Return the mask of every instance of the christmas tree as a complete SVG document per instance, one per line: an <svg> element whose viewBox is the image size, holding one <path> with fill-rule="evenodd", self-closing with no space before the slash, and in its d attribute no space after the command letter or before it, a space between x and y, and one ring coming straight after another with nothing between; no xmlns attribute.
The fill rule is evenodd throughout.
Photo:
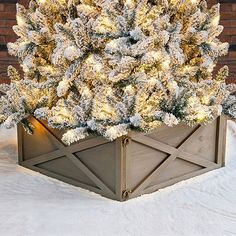
<svg viewBox="0 0 236 236"><path fill-rule="evenodd" d="M21 122L29 133L34 129L27 119L31 114L40 119L46 120L51 128L67 130L62 139L64 143L69 144L84 138L91 133L97 133L111 140L127 134L132 128L145 133L157 128L164 123L169 126L177 125L181 122L191 125L210 122L223 113L236 119L236 98L233 94L236 90L236 85L226 85L225 80L228 74L227 66L220 69L216 76L212 76L219 57L228 54L228 43L223 43L217 38L223 30L223 26L219 25L219 3L208 10L206 0L31 0L28 10L18 3L17 8L17 26L12 27L19 37L16 42L8 44L9 53L17 57L23 69L24 77L22 79L16 69L10 66L8 72L11 81L11 85L1 85L0 89L5 95L0 98L0 122L9 128Z"/></svg>

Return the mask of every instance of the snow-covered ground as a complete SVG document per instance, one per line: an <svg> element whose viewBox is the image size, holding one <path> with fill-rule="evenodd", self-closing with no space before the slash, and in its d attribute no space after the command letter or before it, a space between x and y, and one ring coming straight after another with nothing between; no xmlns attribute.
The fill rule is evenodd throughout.
<svg viewBox="0 0 236 236"><path fill-rule="evenodd" d="M18 166L16 162L16 135L15 130L9 131L0 128L0 236L91 236L124 236L128 235L141 236L185 236L199 236L203 235L226 236L236 235L236 124L229 120L228 126L227 149L227 167L206 174L183 182L155 193L137 198L124 203L109 200L97 195L52 179Z"/></svg>

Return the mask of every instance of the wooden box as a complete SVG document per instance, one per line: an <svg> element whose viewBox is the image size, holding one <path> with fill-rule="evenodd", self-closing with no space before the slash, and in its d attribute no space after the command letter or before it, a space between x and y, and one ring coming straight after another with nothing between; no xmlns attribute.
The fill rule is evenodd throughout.
<svg viewBox="0 0 236 236"><path fill-rule="evenodd" d="M111 142L99 136L90 136L86 139L76 143L71 146L65 146L60 139L63 132L49 128L46 123L31 117L31 121L35 127L35 131L33 136L26 134L21 125L18 126L19 158L19 164L30 169L79 187L90 190L112 199L123 201L148 193L153 192L159 189L173 184L182 180L187 179L224 166L225 154L226 130L226 117L220 117L211 124L191 127L182 124L172 128L165 126L164 125L154 132L147 134L132 132L127 136L119 138L115 141Z"/></svg>

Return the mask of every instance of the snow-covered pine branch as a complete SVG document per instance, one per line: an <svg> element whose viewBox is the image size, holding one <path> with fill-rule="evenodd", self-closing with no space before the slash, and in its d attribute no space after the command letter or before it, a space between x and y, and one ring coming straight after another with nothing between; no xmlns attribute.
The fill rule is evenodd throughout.
<svg viewBox="0 0 236 236"><path fill-rule="evenodd" d="M20 80L18 72L13 68L9 67L9 76L12 80L10 87L1 86L2 90L7 90L6 95L0 99L0 122L9 127L24 120L31 115L47 120L51 127L69 130L63 137L63 141L68 144L83 138L91 131L102 135L111 140L128 133L129 129L136 129L147 132L156 128L164 123L170 126L176 125L180 122L184 122L190 125L209 122L213 120L223 112L231 117L236 118L236 101L235 96L229 94L236 90L226 85L225 80L228 74L228 68L224 66L214 78L212 75L219 56L227 55L228 43L223 43L217 38L224 28L219 25L219 3L208 10L206 0L46 0L31 0L28 9L17 3L17 26L12 27L19 37L16 42L8 44L9 53L17 57L22 66L24 73L24 78Z"/></svg>

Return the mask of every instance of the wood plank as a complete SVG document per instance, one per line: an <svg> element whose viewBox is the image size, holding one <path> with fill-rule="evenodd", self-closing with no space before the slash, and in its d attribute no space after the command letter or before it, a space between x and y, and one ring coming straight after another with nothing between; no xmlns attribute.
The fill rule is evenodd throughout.
<svg viewBox="0 0 236 236"><path fill-rule="evenodd" d="M18 146L18 162L21 163L24 161L24 152L23 148L24 144L23 143L24 141L23 136L23 132L24 132L23 128L21 124L18 124L17 126L17 130Z"/></svg>
<svg viewBox="0 0 236 236"><path fill-rule="evenodd" d="M24 164L22 164L23 167L28 168L37 172L41 173L45 175L62 181L75 186L91 190L92 191L96 192L101 194L102 190L96 187L91 186L77 181L72 179L55 173L41 168L40 167L32 166Z"/></svg>
<svg viewBox="0 0 236 236"><path fill-rule="evenodd" d="M78 142L70 146L67 146L49 129L48 128L44 123L39 120L35 119L37 122L41 124L43 129L51 135L51 137L55 142L55 143L59 149L63 150L64 148L67 153L72 153L81 151L94 147L104 144L109 143L110 141L105 139L105 138L99 136L97 137L80 142Z"/></svg>
<svg viewBox="0 0 236 236"><path fill-rule="evenodd" d="M141 136L136 136L132 137L132 140L139 143L143 144L157 150L159 150L169 154L173 154L177 150L176 148L166 144L153 139L143 135L142 136L140 135Z"/></svg>
<svg viewBox="0 0 236 236"><path fill-rule="evenodd" d="M126 153L126 146L125 148L122 144L122 137L116 140L116 178L116 185L115 183L116 188L115 189L117 198L121 201L123 200L122 197L122 193L124 189L125 191L126 179L126 173L125 169L126 169L125 163Z"/></svg>
<svg viewBox="0 0 236 236"><path fill-rule="evenodd" d="M172 154L160 165L153 169L149 175L145 177L143 181L137 185L133 191L132 189L132 193L131 195L141 191L146 188L153 179L153 178L157 178L157 176L161 174L164 169L172 162L174 161L179 154L189 142L191 142L193 138L199 134L205 127L203 126L198 126L194 131L179 147L178 150L177 150Z"/></svg>
<svg viewBox="0 0 236 236"><path fill-rule="evenodd" d="M139 135L141 136L136 136L131 139L134 141L140 143L155 149L158 150L162 151L169 154L174 154L178 149L169 145L166 144L153 139L145 136L143 136ZM184 160L192 162L201 166L206 167L213 166L214 164L214 163L207 160L199 157L199 156L185 152L181 151L183 152L180 152L178 157Z"/></svg>
<svg viewBox="0 0 236 236"><path fill-rule="evenodd" d="M52 152L48 153L46 153L41 155L25 161L23 161L24 164L29 165L35 165L39 164L59 158L66 155L66 154L65 150L61 149L59 149Z"/></svg>
<svg viewBox="0 0 236 236"><path fill-rule="evenodd" d="M100 137L94 137L96 138L89 139L84 141L78 142L70 146L67 146L66 148L66 152L71 153L79 152L88 149L93 148L97 146L103 145L109 143L110 143L110 141L105 139L106 138Z"/></svg>
<svg viewBox="0 0 236 236"><path fill-rule="evenodd" d="M217 164L215 163L200 157L200 156L185 152L181 152L178 157L179 158L183 160L188 161L192 163L196 164L203 167L210 167L217 166Z"/></svg>
<svg viewBox="0 0 236 236"><path fill-rule="evenodd" d="M226 144L227 126L227 118L224 116L222 116L218 118L217 124L218 128L217 131L217 135L216 155L216 160L217 164L221 164L223 167L225 164L225 154Z"/></svg>
<svg viewBox="0 0 236 236"><path fill-rule="evenodd" d="M112 154L114 161L115 168L110 174L116 175L112 177L113 185L110 185L108 179L112 175L103 175L107 178L102 177L97 171L96 167L100 164L102 172L109 168L111 162L106 162L106 158L102 157L102 163L99 162L101 158L96 158L96 165L92 165L85 163L86 151L88 150L88 156L92 158L96 157L97 152L93 149L89 150L95 146L104 145L104 150L109 141L101 137L96 137L82 140L71 146L67 147L60 139L61 134L53 130L48 129L44 122L43 132L47 131L48 141L57 145L47 150L59 149L49 153L41 155L28 161L21 163L21 165L49 176L63 181L92 191L113 199L124 201L142 194L148 193L172 184L221 167L221 164L216 164L200 155L204 155L205 149L198 152L191 153L190 143L200 139L199 150L205 143L202 137L206 132L204 129L208 127L204 125L196 127L195 129L187 127L179 126L180 133L177 128L174 129L162 127L160 136L158 136L158 129L155 135L146 137L146 134L140 133L134 135L130 135L130 141L127 145L123 145L123 137L117 139L112 147ZM73 169L85 175L93 182L89 187L89 182L85 184L82 180L71 179L71 177L64 176L63 171L59 174L60 170L64 170L64 165L55 165L56 174L35 165L59 158L62 156L67 157L69 162L79 169ZM216 149L219 156L219 163L223 161L224 145L226 132L222 127L223 136L218 132L217 134L219 138L218 142L222 144L221 149ZM26 139L19 142L19 146L26 148L30 143L30 139L27 135L21 136L19 131L18 135L19 139ZM145 161L148 161L147 156L153 162L149 162L144 174L139 175L144 168ZM85 150L84 157L81 152L81 160L79 156L80 149ZM211 127L212 137L215 138L215 133ZM168 140L168 135L173 139L170 143ZM162 159L158 163L155 158ZM178 158L185 161L185 162L179 160L173 163ZM169 172L164 172L168 166ZM100 150L103 150L103 146L101 146ZM131 172L134 170L139 170L136 172ZM35 148L41 148L36 145ZM172 136L176 133L176 137ZM139 157L133 159L134 156ZM134 163L134 168L131 167ZM185 136L186 138L182 141ZM169 153L170 155L166 158Z"/></svg>
<svg viewBox="0 0 236 236"><path fill-rule="evenodd" d="M62 141L57 138L54 133L50 130L40 121L36 119L35 119L37 122L41 124L42 128L50 134L51 134L51 138L54 140L56 145L59 149L50 153L44 154L35 158L29 160L24 162L24 164L29 165L36 165L41 163L59 158L63 156L69 157L67 158L82 171L86 174L88 178L89 178L96 184L105 192L114 194L113 191L108 188L95 174L76 157L73 153L74 152L78 152L85 149L99 145L103 144L104 142L106 143L110 142L108 140L104 140L104 138L98 137L79 143L77 143L72 146L68 146L68 147L63 144Z"/></svg>
<svg viewBox="0 0 236 236"><path fill-rule="evenodd" d="M114 192L102 181L85 165L73 154L67 154L67 156L71 162L81 170L89 178L101 189L103 190L103 192L111 194L114 194Z"/></svg>
<svg viewBox="0 0 236 236"><path fill-rule="evenodd" d="M63 156L66 156L72 153L83 151L83 150L98 146L109 142L110 141L105 141L101 138L96 138L96 140L93 139L87 140L81 143L77 143L72 146L67 147L65 146L57 145L59 149L56 150L49 153L43 154L41 155L25 161L24 160L25 164L29 164L34 165L42 163L48 161L50 161ZM94 142L94 146L93 144Z"/></svg>
<svg viewBox="0 0 236 236"><path fill-rule="evenodd" d="M202 169L185 175L172 179L169 180L157 185L149 187L145 189L141 192L137 193L133 193L131 196L131 198L137 197L137 196L145 194L151 193L158 190L168 186L170 186L181 181L185 180L201 175L210 171L215 170L221 168L221 165L218 165L214 166Z"/></svg>

